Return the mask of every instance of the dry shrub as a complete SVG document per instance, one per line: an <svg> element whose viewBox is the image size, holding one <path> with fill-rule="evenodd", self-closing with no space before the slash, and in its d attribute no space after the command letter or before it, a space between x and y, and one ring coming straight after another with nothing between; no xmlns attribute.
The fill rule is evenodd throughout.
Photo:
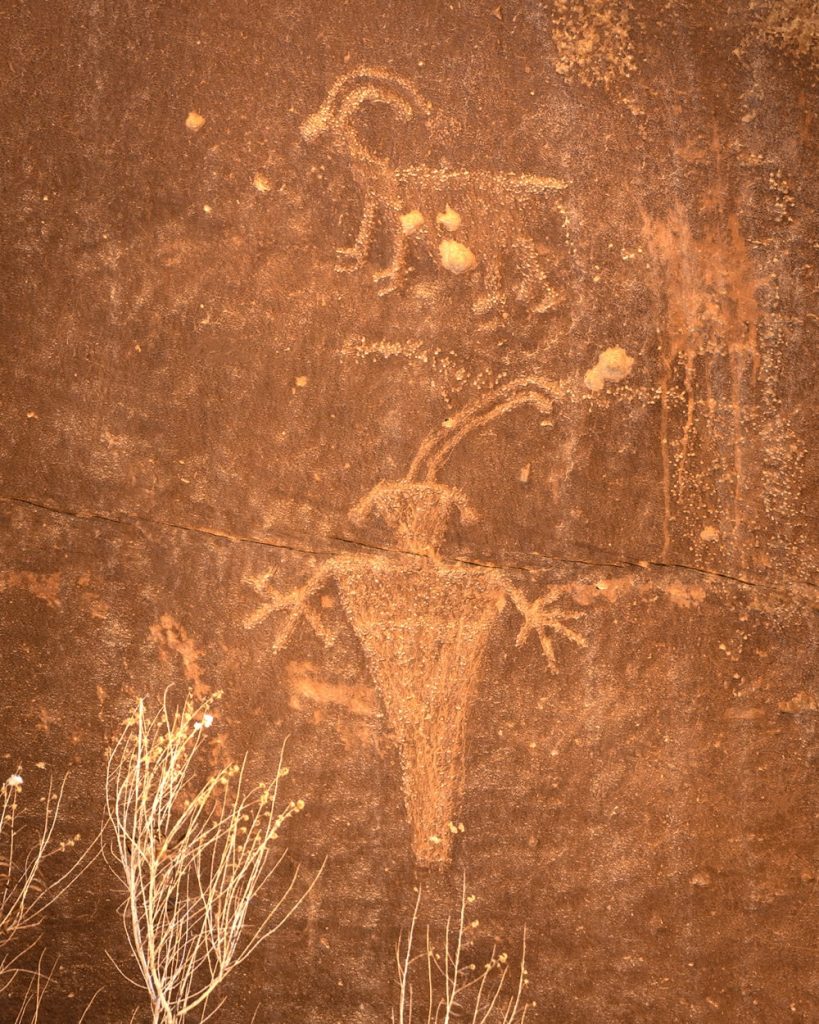
<svg viewBox="0 0 819 1024"><path fill-rule="evenodd" d="M33 822L23 810L20 803L25 781L19 768L0 786L0 993L6 992L20 976L27 976L29 981L20 1001L14 1024L37 1024L44 994L53 976L54 966L45 974L42 954L35 970L23 967L26 956L38 943L46 912L66 891L94 858L91 846L65 866L62 855L75 848L80 839L79 833L59 842L55 835L66 779L57 788L50 781L46 795L42 800L43 810ZM61 865L52 871L53 860L59 861Z"/></svg>
<svg viewBox="0 0 819 1024"><path fill-rule="evenodd" d="M525 965L526 935L524 930L517 980L507 986L510 970L508 955L493 945L489 960L481 966L467 959L472 949L471 934L479 923L466 921L466 910L473 897L468 897L465 880L459 910L455 918L450 914L447 918L441 946L435 944L430 927L426 926L424 947L421 952L414 952L421 895L420 889L406 937L400 937L396 951L399 985L398 1007L392 1011L392 1024L412 1024L419 1015L425 1024L519 1024L523 1024L529 1007L536 1005L524 998L528 979Z"/></svg>
<svg viewBox="0 0 819 1024"><path fill-rule="evenodd" d="M310 890L294 897L297 867L258 923L251 924L248 916L255 899L267 891L284 857L271 857L282 825L304 805L293 800L277 811L278 783L286 771L280 764L274 781L251 788L246 782L244 764L215 769L207 762L206 738L214 720L214 707L220 693L198 703L189 692L182 705L172 709L167 692L160 711L150 716L142 699L123 726L109 757L106 782L108 816L113 833L111 845L113 865L125 888L122 917L140 980L149 997L153 1024L173 1024L190 1019L208 1020L222 1004L210 1005L218 986L288 919Z"/></svg>

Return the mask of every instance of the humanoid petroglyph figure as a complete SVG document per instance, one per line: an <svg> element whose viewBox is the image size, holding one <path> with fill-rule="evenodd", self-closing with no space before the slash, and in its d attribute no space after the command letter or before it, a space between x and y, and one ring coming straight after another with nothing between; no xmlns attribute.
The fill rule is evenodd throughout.
<svg viewBox="0 0 819 1024"><path fill-rule="evenodd" d="M518 407L531 404L548 416L557 393L551 385L524 379L501 388L452 417L448 428L424 441L404 480L376 485L349 513L358 525L378 516L394 529L396 549L388 554L343 554L329 558L299 590L280 593L267 577L252 582L264 602L245 624L254 627L274 615L276 619L274 650L281 651L304 620L326 644L332 644L338 622L327 622L320 596L334 587L347 621L360 642L399 749L406 807L411 826L414 853L420 862L446 861L450 856L456 802L463 783L464 733L467 711L490 635L508 608L522 620L515 643L519 646L534 634L550 671L557 671L556 637L584 647L585 639L567 624L583 613L555 607L565 589L550 586L533 600L500 569L444 560L439 550L453 515L467 522L475 518L464 493L434 479L452 451L467 434Z"/></svg>
<svg viewBox="0 0 819 1024"><path fill-rule="evenodd" d="M387 70L364 67L339 78L320 107L301 124L301 136L309 143L325 136L331 147L347 162L363 199L363 211L356 239L351 247L339 250L338 270L364 268L372 250L379 221L387 232L390 264L373 275L382 295L403 287L409 270L408 248L418 244L444 273L478 275L483 287L472 305L478 315L502 308L512 293L534 313L545 313L560 301L543 267L544 247L536 242L529 224L537 207L567 185L555 177L426 166L396 166L363 143L354 118L366 104L385 104L403 121L430 116L430 107L409 81ZM511 271L515 277L511 285L506 279Z"/></svg>

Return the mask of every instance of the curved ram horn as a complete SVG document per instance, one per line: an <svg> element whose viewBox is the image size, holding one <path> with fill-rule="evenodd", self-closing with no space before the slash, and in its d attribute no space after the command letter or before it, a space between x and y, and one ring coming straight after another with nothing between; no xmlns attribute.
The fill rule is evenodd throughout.
<svg viewBox="0 0 819 1024"><path fill-rule="evenodd" d="M383 103L391 107L398 116L408 122L416 112L425 117L431 112L431 108L408 80L381 69L371 68L361 68L343 76L336 81L318 110L306 118L299 131L305 141L312 142L326 132L342 128L350 131L350 119L364 102ZM356 136L347 141L360 156L371 156Z"/></svg>
<svg viewBox="0 0 819 1024"><path fill-rule="evenodd" d="M361 67L342 76L331 87L321 107L336 111L339 105L339 97L347 90L356 85L367 85L384 92L391 90L397 94L404 93L404 100L410 100L417 110L427 116L430 112L430 106L417 90L411 81L387 69L367 66Z"/></svg>

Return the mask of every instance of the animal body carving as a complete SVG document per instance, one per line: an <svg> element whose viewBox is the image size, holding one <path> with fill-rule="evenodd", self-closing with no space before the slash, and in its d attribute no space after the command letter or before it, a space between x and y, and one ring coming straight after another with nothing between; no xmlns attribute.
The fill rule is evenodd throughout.
<svg viewBox="0 0 819 1024"><path fill-rule="evenodd" d="M543 246L536 242L529 225L539 207L567 184L553 177L427 166L396 166L366 145L355 125L355 115L367 104L385 104L403 121L430 116L430 107L408 80L382 69L361 68L338 79L320 108L303 122L300 133L308 143L326 137L331 147L347 162L363 198L363 212L355 240L349 248L338 250L338 269L356 270L366 266L380 222L386 231L391 262L373 275L381 295L400 289L409 271L408 254L411 246L420 246L443 272L477 275L483 284L472 305L478 315L504 308L511 295L535 313L543 313L555 306L560 298L543 267Z"/></svg>
<svg viewBox="0 0 819 1024"><path fill-rule="evenodd" d="M420 862L446 861L450 854L456 801L462 787L466 717L491 633L507 610L519 618L518 646L534 635L550 670L557 671L555 637L585 647L585 639L567 624L584 613L558 607L565 590L555 585L532 599L502 570L443 559L439 551L453 516L469 521L476 518L464 493L435 479L455 447L472 431L523 405L532 405L549 416L557 391L541 382L522 379L492 393L453 416L448 427L424 441L403 481L378 483L349 513L356 524L379 518L394 530L396 549L392 554L342 554L329 558L301 588L287 594L276 590L268 576L251 582L264 602L245 624L253 628L273 615L278 620L274 645L279 651L289 642L300 623L305 621L327 645L334 641L335 620L328 625L322 595L330 588L339 595L341 611L362 647L399 750L405 799L415 855Z"/></svg>

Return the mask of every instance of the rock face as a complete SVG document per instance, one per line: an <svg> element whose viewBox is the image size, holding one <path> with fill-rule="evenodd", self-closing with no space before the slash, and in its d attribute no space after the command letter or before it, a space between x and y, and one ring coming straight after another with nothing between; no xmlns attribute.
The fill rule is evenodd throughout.
<svg viewBox="0 0 819 1024"><path fill-rule="evenodd" d="M69 774L60 829L91 838L102 820L106 745L137 697L224 690L212 737L214 758L248 758L251 776L270 777L287 735L287 798L304 798L305 812L282 828L290 862L324 872L297 915L227 981L218 1020L328 1024L387 1020L396 999L394 947L422 886L421 921L440 925L467 875L475 958L517 946L525 925L532 1019L570 1024L773 1024L817 1021L816 924L816 351L819 20L811 0L671 4L607 0L435 3L318 2L82 5L56 0L3 13L2 440L0 447L0 755L35 806L52 775ZM145 996L122 980L108 956L134 975L117 910L122 894L102 859L49 911L41 942L58 964L41 1021L71 1022L101 985L86 1024L149 1018ZM13 1000L2 995L0 1018L14 1020Z"/></svg>

